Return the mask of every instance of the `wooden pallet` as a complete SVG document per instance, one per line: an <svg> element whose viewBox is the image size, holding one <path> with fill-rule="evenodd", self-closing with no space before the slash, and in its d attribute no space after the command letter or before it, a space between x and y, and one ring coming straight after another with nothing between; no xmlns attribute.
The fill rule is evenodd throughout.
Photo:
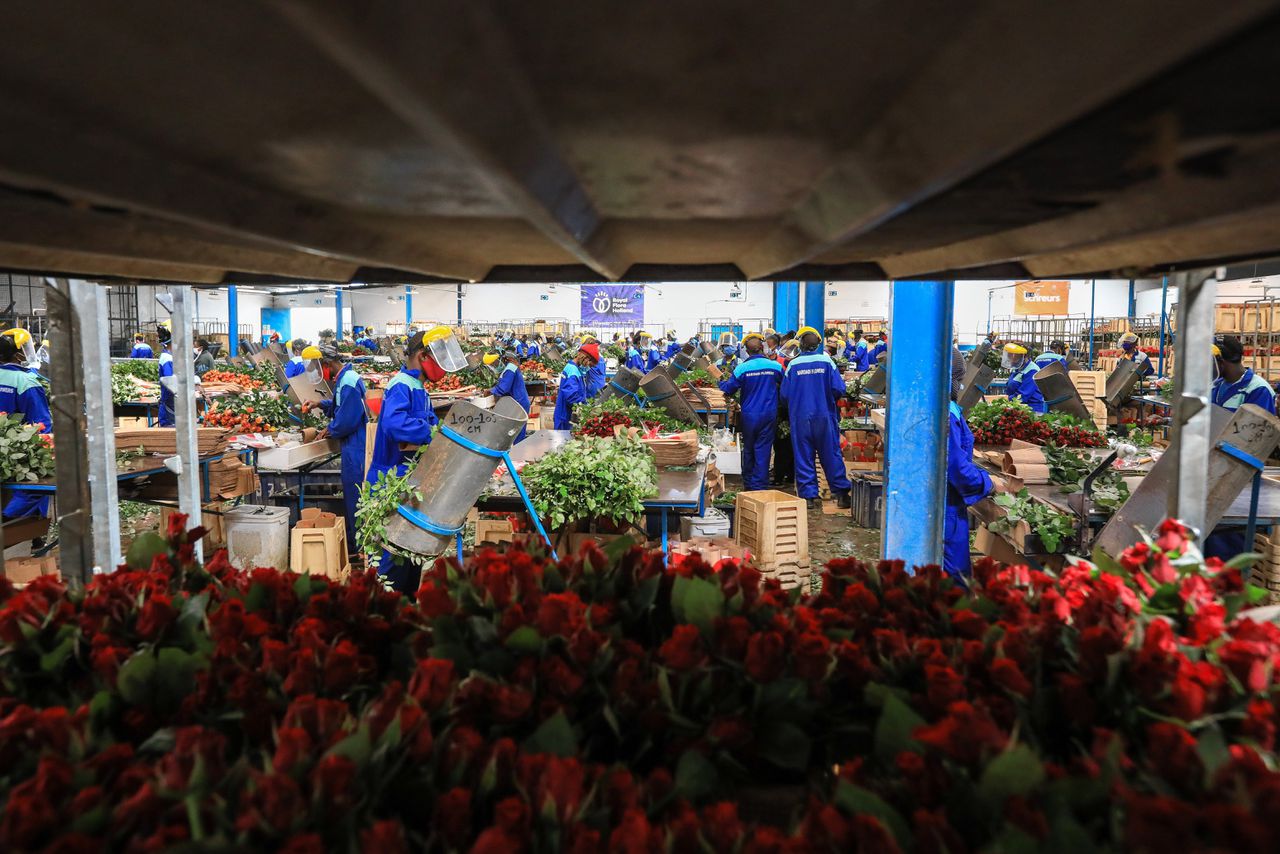
<svg viewBox="0 0 1280 854"><path fill-rule="evenodd" d="M805 500L775 489L738 493L735 504L735 538L737 543L749 549L760 566L780 566L788 563L807 564L809 560L807 506Z"/></svg>
<svg viewBox="0 0 1280 854"><path fill-rule="evenodd" d="M1265 604L1272 605L1280 604L1280 541L1274 542L1264 533L1258 532L1255 536L1254 551L1263 556L1253 567L1252 581L1269 592Z"/></svg>
<svg viewBox="0 0 1280 854"><path fill-rule="evenodd" d="M1077 390L1095 425L1102 431L1106 430L1108 413L1106 407L1101 398L1104 394L1107 374L1107 370L1094 370L1090 371L1069 371L1069 377Z"/></svg>
<svg viewBox="0 0 1280 854"><path fill-rule="evenodd" d="M788 589L808 584L812 573L811 565L808 561L764 563L753 561L753 565L767 578L774 578L780 581L783 588Z"/></svg>

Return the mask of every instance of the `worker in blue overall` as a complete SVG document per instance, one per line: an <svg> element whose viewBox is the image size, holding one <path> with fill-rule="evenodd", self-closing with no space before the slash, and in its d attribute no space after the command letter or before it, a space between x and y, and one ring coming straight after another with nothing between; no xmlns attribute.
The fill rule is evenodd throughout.
<svg viewBox="0 0 1280 854"><path fill-rule="evenodd" d="M756 331L744 336L743 343L745 358L737 363L732 372L719 383L719 387L727 396L741 391L740 402L742 439L740 444L742 477L746 491L768 489L771 450L776 433L780 392L783 373L781 365L764 354L765 337Z"/></svg>
<svg viewBox="0 0 1280 854"><path fill-rule="evenodd" d="M872 344L868 360L868 366L873 367L878 364L881 355L887 354L887 333L882 330L878 335L872 335L870 339Z"/></svg>
<svg viewBox="0 0 1280 854"><path fill-rule="evenodd" d="M154 357L153 349L145 341L145 337L143 333L139 332L134 335L134 343L130 355L131 358L138 359L149 359Z"/></svg>
<svg viewBox="0 0 1280 854"><path fill-rule="evenodd" d="M596 359L586 371L586 392L588 398L595 398L602 390L606 382L606 373L604 359L600 358L598 341L588 332L583 336L582 343L579 348L588 344L595 344Z"/></svg>
<svg viewBox="0 0 1280 854"><path fill-rule="evenodd" d="M284 371L286 379L290 379L305 372L305 361L302 355L308 344L304 339L297 338L290 341L289 348L292 355L284 367Z"/></svg>
<svg viewBox="0 0 1280 854"><path fill-rule="evenodd" d="M1211 389L1211 403L1233 412L1246 403L1255 405L1272 414L1276 414L1275 394L1269 383L1251 369L1242 366L1243 346L1236 336L1220 335L1215 337L1213 348L1215 375ZM1207 557L1217 557L1225 561L1251 550L1245 540L1245 531L1237 527L1220 527L1215 529L1204 539L1202 552Z"/></svg>
<svg viewBox="0 0 1280 854"><path fill-rule="evenodd" d="M738 343L735 335L730 331L725 331L719 337L717 357L714 364L722 371L726 373L732 370L738 358Z"/></svg>
<svg viewBox="0 0 1280 854"><path fill-rule="evenodd" d="M800 353L787 364L782 383L782 394L788 406L797 490L800 497L807 499L811 508L817 505L818 488L816 476L815 456L821 464L829 486L840 508L849 508L851 484L847 476L840 448L837 402L846 392L844 380L831 358L820 350L823 338L814 327L803 327L798 333Z"/></svg>
<svg viewBox="0 0 1280 854"><path fill-rule="evenodd" d="M513 348L521 359L525 358L528 353L528 336L525 334L521 334L518 340Z"/></svg>
<svg viewBox="0 0 1280 854"><path fill-rule="evenodd" d="M489 392L496 400L505 397L510 397L523 408L527 415L530 409L530 400L520 366L521 357L515 349L508 349L503 354L504 367L498 381ZM518 443L527 437L527 427L522 427L513 444Z"/></svg>
<svg viewBox="0 0 1280 854"><path fill-rule="evenodd" d="M953 351L947 451L947 489L944 513L943 569L954 578L963 582L970 575L970 529L967 509L993 492L993 482L989 475L973 462L974 438L957 400L965 371L964 358L954 358L958 351Z"/></svg>
<svg viewBox="0 0 1280 854"><path fill-rule="evenodd" d="M1141 351L1138 346L1139 339L1136 333L1126 332L1121 337L1119 342L1121 346L1122 359L1134 362L1140 377L1145 378L1154 374L1155 369L1148 354Z"/></svg>
<svg viewBox="0 0 1280 854"><path fill-rule="evenodd" d="M340 466L348 551L354 553L356 549L355 513L361 484L364 478L367 412L365 402L366 388L359 374L352 365L343 363L340 352L330 345L306 347L301 355L308 364L308 373L316 373L326 381L334 391L334 398L320 401L320 408L330 419L330 424L321 435L337 440L340 444Z"/></svg>
<svg viewBox="0 0 1280 854"><path fill-rule="evenodd" d="M38 425L41 433L51 433L52 420L46 390L31 366L35 364L36 350L29 330L14 327L0 334L0 411L12 415L21 415L23 424ZM49 516L49 498L41 493L15 489L0 514L5 520L35 516Z"/></svg>
<svg viewBox="0 0 1280 854"><path fill-rule="evenodd" d="M566 364L560 376L554 415L553 428L557 430L571 430L571 422L574 406L589 399L586 372L600 362L599 345L593 341L582 346L575 355L573 361Z"/></svg>
<svg viewBox="0 0 1280 854"><path fill-rule="evenodd" d="M541 334L537 334L529 341L525 357L529 359L536 359L540 357L541 353L541 346L544 339Z"/></svg>
<svg viewBox="0 0 1280 854"><path fill-rule="evenodd" d="M173 359L171 352L172 337L171 332L171 322L167 320L159 325L157 332L162 351L159 357L158 374L161 388L160 393L157 423L159 427L172 427L176 425L174 392L176 387Z"/></svg>
<svg viewBox="0 0 1280 854"><path fill-rule="evenodd" d="M677 339L676 331L670 329L666 334L666 343L663 358L664 361L670 361L674 356L680 352L682 348Z"/></svg>
<svg viewBox="0 0 1280 854"><path fill-rule="evenodd" d="M1060 362L1065 368L1070 361L1066 355L1066 347L1065 342L1058 340L1050 341L1049 349L1037 356L1034 361L1037 371L1041 370L1051 365L1056 362Z"/></svg>
<svg viewBox="0 0 1280 854"><path fill-rule="evenodd" d="M645 353L642 353L640 347L640 333L636 333L628 343L627 354L625 365L630 368L642 374L647 373L647 347Z"/></svg>
<svg viewBox="0 0 1280 854"><path fill-rule="evenodd" d="M371 326L365 326L360 336L355 343L367 350L372 354L378 353L378 346L374 336L374 328Z"/></svg>
<svg viewBox="0 0 1280 854"><path fill-rule="evenodd" d="M854 330L845 345L844 356L850 363L850 367L857 371L866 371L869 357L867 343L864 337L864 331L860 328Z"/></svg>
<svg viewBox="0 0 1280 854"><path fill-rule="evenodd" d="M1038 414L1049 411L1044 399L1033 378L1038 369L1034 362L1030 360L1026 346L1010 341L1004 347L1002 366L1010 371L1010 375L1006 382L1006 395L1010 400L1022 402Z"/></svg>
<svg viewBox="0 0 1280 854"><path fill-rule="evenodd" d="M423 381L437 381L448 372L460 370L466 365L458 350L459 363L449 362L446 369L428 349L433 343L439 344L452 338L452 331L445 327L436 327L408 338L405 346L406 362L388 383L384 391L381 413L378 421L370 465L366 478L368 483L376 484L380 476L389 471L403 477L419 447L431 443L433 429L438 422ZM389 587L397 591L411 594L416 591L420 578L420 568L409 561L398 560L385 550L377 570Z"/></svg>

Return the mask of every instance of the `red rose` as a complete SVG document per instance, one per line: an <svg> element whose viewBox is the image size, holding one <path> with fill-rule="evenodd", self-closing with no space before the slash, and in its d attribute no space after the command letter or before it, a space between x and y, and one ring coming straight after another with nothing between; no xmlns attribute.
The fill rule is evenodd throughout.
<svg viewBox="0 0 1280 854"><path fill-rule="evenodd" d="M457 849L464 847L471 835L471 791L461 787L455 787L438 798L436 802L433 825L450 848Z"/></svg>
<svg viewBox="0 0 1280 854"><path fill-rule="evenodd" d="M304 821L307 814L307 806L298 785L291 777L281 774L255 775L253 779L252 789L243 789L241 809L236 821L236 828L242 832L263 828L274 834L286 833L295 823Z"/></svg>
<svg viewBox="0 0 1280 854"><path fill-rule="evenodd" d="M951 613L951 619L952 627L957 635L964 638L977 639L982 638L989 626L988 622L981 616L972 610L962 609Z"/></svg>
<svg viewBox="0 0 1280 854"><path fill-rule="evenodd" d="M317 763L311 774L312 784L323 802L330 808L345 809L357 800L358 794L355 790L357 766L345 756L331 754L324 757Z"/></svg>
<svg viewBox="0 0 1280 854"><path fill-rule="evenodd" d="M1256 741L1263 750L1269 751L1273 750L1276 739L1277 725L1277 717L1276 710L1270 701L1257 698L1250 700L1246 708L1246 717L1242 724L1242 732L1249 737Z"/></svg>
<svg viewBox="0 0 1280 854"><path fill-rule="evenodd" d="M431 618L451 615L455 612L456 606L447 589L444 585L434 580L424 579L416 594L417 603L424 616Z"/></svg>
<svg viewBox="0 0 1280 854"><path fill-rule="evenodd" d="M961 762L976 762L983 754L1004 749L1008 736L999 729L986 711L962 701L951 704L945 717L934 724L917 727L913 736L919 741Z"/></svg>
<svg viewBox="0 0 1280 854"><path fill-rule="evenodd" d="M643 811L635 808L626 812L611 834L609 841L609 850L621 854L648 854L662 849L661 840L650 824Z"/></svg>
<svg viewBox="0 0 1280 854"><path fill-rule="evenodd" d="M737 805L731 802L722 802L703 808L702 815L704 832L711 847L717 851L731 851L736 847L744 832L744 827L739 817Z"/></svg>
<svg viewBox="0 0 1280 854"><path fill-rule="evenodd" d="M1149 726L1147 732L1147 760L1169 783L1197 786L1203 770L1197 751L1197 743L1191 733L1183 727L1165 722L1156 722Z"/></svg>
<svg viewBox="0 0 1280 854"><path fill-rule="evenodd" d="M1225 643L1217 650L1219 658L1223 665L1228 668L1248 693L1260 693L1266 689L1269 681L1268 662L1270 651L1264 642L1241 640L1237 638Z"/></svg>
<svg viewBox="0 0 1280 854"><path fill-rule="evenodd" d="M726 618L716 618L715 623L718 648L721 655L727 658L740 661L744 658L751 633L751 625L745 617L739 616L733 616Z"/></svg>
<svg viewBox="0 0 1280 854"><path fill-rule="evenodd" d="M1166 796L1132 794L1125 799L1125 817L1124 844L1126 849L1137 851L1181 851L1187 849L1188 841L1195 839L1196 810L1188 809L1188 804L1180 799Z"/></svg>
<svg viewBox="0 0 1280 854"><path fill-rule="evenodd" d="M490 711L494 720L503 723L512 723L525 717L533 705L535 697L531 692L521 687L500 684L491 688L489 693Z"/></svg>
<svg viewBox="0 0 1280 854"><path fill-rule="evenodd" d="M831 644L826 636L816 631L801 634L795 641L792 653L796 674L801 678L809 680L817 680L825 678L832 663Z"/></svg>
<svg viewBox="0 0 1280 854"><path fill-rule="evenodd" d="M707 737L717 744L731 749L743 747L750 742L753 734L752 729L745 720L740 717L722 717L712 721L707 730Z"/></svg>
<svg viewBox="0 0 1280 854"><path fill-rule="evenodd" d="M446 659L424 659L419 662L416 670L409 684L409 693L426 709L433 711L440 708L453 690L454 682L454 663Z"/></svg>
<svg viewBox="0 0 1280 854"><path fill-rule="evenodd" d="M539 678L541 686L552 695L564 699L569 699L575 696L581 689L585 681L583 675L572 667L560 655L551 655L541 661L538 668Z"/></svg>
<svg viewBox="0 0 1280 854"><path fill-rule="evenodd" d="M267 638L262 641L262 657L261 668L265 673L278 676L282 675L287 671L289 664L289 647L283 642L275 639Z"/></svg>
<svg viewBox="0 0 1280 854"><path fill-rule="evenodd" d="M878 612L880 608L880 599L864 584L860 582L849 586L843 592L842 603L848 612L857 615L872 615Z"/></svg>
<svg viewBox="0 0 1280 854"><path fill-rule="evenodd" d="M165 629L173 622L177 615L176 611L172 606L170 596L160 593L153 593L144 601L136 623L136 630L141 638L148 641L155 641Z"/></svg>
<svg viewBox="0 0 1280 854"><path fill-rule="evenodd" d="M670 638L660 646L659 655L664 664L673 670L681 672L691 670L700 665L706 657L702 649L701 634L697 627L690 624L683 624L675 627Z"/></svg>
<svg viewBox="0 0 1280 854"><path fill-rule="evenodd" d="M1032 691L1032 685L1022 672L1016 663L1007 658L998 658L992 661L989 672L994 683L1009 692L1024 698L1029 697Z"/></svg>
<svg viewBox="0 0 1280 854"><path fill-rule="evenodd" d="M569 637L585 625L586 606L575 592L547 594L539 605L536 620L536 627L543 638L558 635Z"/></svg>
<svg viewBox="0 0 1280 854"><path fill-rule="evenodd" d="M927 687L926 691L929 702L938 709L946 709L952 702L964 699L966 695L964 681L956 671L949 667L927 664L924 668Z"/></svg>
<svg viewBox="0 0 1280 854"><path fill-rule="evenodd" d="M605 799L615 817L619 816L627 810L639 806L640 791L632 774L624 768L615 768L608 772L604 782Z"/></svg>
<svg viewBox="0 0 1280 854"><path fill-rule="evenodd" d="M313 748L312 741L304 729L297 727L280 727L276 733L277 746L273 759L273 768L278 773L287 773L301 762L310 757Z"/></svg>
<svg viewBox="0 0 1280 854"><path fill-rule="evenodd" d="M755 681L765 683L773 681L779 677L785 665L785 641L782 635L775 631L758 632L750 638L744 664L747 674Z"/></svg>
<svg viewBox="0 0 1280 854"><path fill-rule="evenodd" d="M527 833L530 816L529 806L524 801L514 797L509 797L498 803L494 809L494 822L497 827L509 834L519 837Z"/></svg>
<svg viewBox="0 0 1280 854"><path fill-rule="evenodd" d="M324 685L326 692L342 694L354 684L359 673L359 649L351 640L342 639L330 649L324 659Z"/></svg>
<svg viewBox="0 0 1280 854"><path fill-rule="evenodd" d="M1188 637L1198 645L1204 645L1220 636L1225 629L1225 622L1226 610L1224 606L1215 602L1201 607L1188 618Z"/></svg>
<svg viewBox="0 0 1280 854"><path fill-rule="evenodd" d="M379 854L401 854L408 851L403 825L397 819L384 819L376 822L361 833L361 848L365 851L375 851Z"/></svg>

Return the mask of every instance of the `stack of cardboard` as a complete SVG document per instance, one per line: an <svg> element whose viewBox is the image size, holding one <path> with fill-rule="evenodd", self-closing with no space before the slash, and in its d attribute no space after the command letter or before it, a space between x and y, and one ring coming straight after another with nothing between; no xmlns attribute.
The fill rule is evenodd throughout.
<svg viewBox="0 0 1280 854"><path fill-rule="evenodd" d="M177 453L176 428L153 427L144 429L119 429L115 431L116 448L135 448L142 446L148 454L171 456ZM224 452L227 447L227 434L224 429L213 427L198 427L197 432L197 449L200 456Z"/></svg>
<svg viewBox="0 0 1280 854"><path fill-rule="evenodd" d="M854 429L844 431L844 442L842 448L847 472L876 471L883 469L883 445L880 435L875 431Z"/></svg>
<svg viewBox="0 0 1280 854"><path fill-rule="evenodd" d="M1107 370L1094 370L1090 371L1069 371L1069 377L1079 394L1082 401L1090 413L1091 418L1099 430L1105 431L1107 426L1107 409L1102 399L1105 393Z"/></svg>
<svg viewBox="0 0 1280 854"><path fill-rule="evenodd" d="M55 559L51 556L8 559L4 562L4 577L14 585L25 585L44 575L50 575L60 578L60 573Z"/></svg>
<svg viewBox="0 0 1280 854"><path fill-rule="evenodd" d="M751 557L751 551L728 537L694 537L686 540L671 542L670 551L674 564L679 564L679 558L695 552L699 553L704 561L713 565L724 559L744 561Z"/></svg>
<svg viewBox="0 0 1280 854"><path fill-rule="evenodd" d="M1048 462L1042 447L1022 440L1012 439L1009 450L1001 455L1000 466L1005 474L1017 476L1024 484L1046 484L1050 482L1050 472Z"/></svg>
<svg viewBox="0 0 1280 854"><path fill-rule="evenodd" d="M681 433L653 438L641 438L642 442L653 452L656 464L661 467L693 465L697 460L699 446L697 431L690 430ZM639 428L615 426L615 435L629 435L638 438L641 434Z"/></svg>
<svg viewBox="0 0 1280 854"><path fill-rule="evenodd" d="M252 494L258 491L258 478L254 468L245 464L237 457L226 457L212 462L208 466L210 493L226 499Z"/></svg>
<svg viewBox="0 0 1280 854"><path fill-rule="evenodd" d="M681 393L687 402L696 410L708 409L715 410L722 410L726 408L726 395L716 387L700 387L695 390L688 388L682 388Z"/></svg>
<svg viewBox="0 0 1280 854"><path fill-rule="evenodd" d="M1261 555L1261 560L1254 566L1251 580L1267 590L1268 596L1265 605L1280 605L1280 541L1273 542L1266 534L1260 532L1255 534L1255 543L1253 551Z"/></svg>

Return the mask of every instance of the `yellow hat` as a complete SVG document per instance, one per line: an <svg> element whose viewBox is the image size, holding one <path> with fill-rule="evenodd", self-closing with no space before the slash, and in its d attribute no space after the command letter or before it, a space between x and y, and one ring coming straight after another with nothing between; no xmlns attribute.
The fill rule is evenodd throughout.
<svg viewBox="0 0 1280 854"><path fill-rule="evenodd" d="M763 333L764 336L767 337L771 335L777 335L777 331L772 328L766 328Z"/></svg>
<svg viewBox="0 0 1280 854"><path fill-rule="evenodd" d="M482 358L483 364L488 365L496 364L499 359L499 355L496 353L485 353Z"/></svg>
<svg viewBox="0 0 1280 854"><path fill-rule="evenodd" d="M439 325L429 330L424 333L424 341L427 342L441 340L453 336L453 331L450 327Z"/></svg>
<svg viewBox="0 0 1280 854"><path fill-rule="evenodd" d="M811 333L820 338L822 337L820 332L811 326L804 326L798 330L795 337L798 339L802 337L807 333Z"/></svg>
<svg viewBox="0 0 1280 854"><path fill-rule="evenodd" d="M1013 354L1025 354L1028 352L1027 348L1019 344L1011 342L1004 345L1004 351Z"/></svg>
<svg viewBox="0 0 1280 854"><path fill-rule="evenodd" d="M1221 351L1218 345L1214 343L1211 347L1212 356L1217 357L1221 357Z"/></svg>
<svg viewBox="0 0 1280 854"><path fill-rule="evenodd" d="M1121 345L1125 344L1136 343L1138 340L1138 334L1131 332L1126 332L1121 336L1120 341Z"/></svg>
<svg viewBox="0 0 1280 854"><path fill-rule="evenodd" d="M764 340L765 338L764 334L757 332L752 332L746 333L743 337L742 342L744 343L749 340L753 339Z"/></svg>
<svg viewBox="0 0 1280 854"><path fill-rule="evenodd" d="M0 333L0 335L13 337L15 343L20 350L32 340L30 333L26 329L20 328L12 328Z"/></svg>
<svg viewBox="0 0 1280 854"><path fill-rule="evenodd" d="M583 344L596 342L596 339L590 334L584 334L581 340Z"/></svg>
<svg viewBox="0 0 1280 854"><path fill-rule="evenodd" d="M324 356L322 352L318 347L311 345L304 348L300 354L301 358L310 360L313 359L320 359Z"/></svg>

